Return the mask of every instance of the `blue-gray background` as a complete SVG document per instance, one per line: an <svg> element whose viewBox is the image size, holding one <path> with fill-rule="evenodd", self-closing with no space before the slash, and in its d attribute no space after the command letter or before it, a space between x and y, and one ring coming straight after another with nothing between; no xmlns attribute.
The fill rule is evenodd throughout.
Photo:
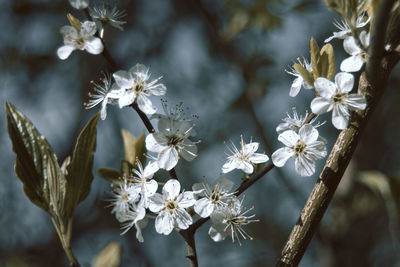
<svg viewBox="0 0 400 267"><path fill-rule="evenodd" d="M304 113L313 97L312 91L302 90L297 98L287 96L293 77L283 71L299 56L309 57L309 39L313 35L320 45L335 29L332 23L337 16L319 1L274 1L252 0L242 1L184 0L139 0L135 1L118 1L118 7L128 10L124 32L107 27L105 34L107 48L119 64L127 69L139 62L149 66L153 77L163 76L162 82L168 87L167 99L170 105L183 101L188 113L198 115L196 130L202 142L199 146L199 157L191 163L181 161L177 167L178 175L187 191L195 181L206 180L212 182L222 175L220 169L225 160L225 141L239 142L241 133L247 141L251 137L261 143L260 150L268 153L280 147L275 128L288 111L295 105L299 113ZM83 14L71 8L67 1L23 1L0 0L0 97L2 111L7 100L27 115L46 137L61 161L70 153L79 130L98 109L85 111L82 103L88 100L87 94L91 89L90 80L98 80L101 71L110 69L102 57L76 51L64 62L57 58L56 49L63 44L58 28L69 23L65 14L70 13L83 20ZM398 70L395 70L386 93L365 132L361 143L317 235L302 260L301 266L400 266L397 241L389 219L398 216L386 212L386 202L369 188L357 182L360 171L377 170L396 180L399 174L399 105L400 95ZM304 178L295 174L292 160L284 168L272 171L246 193L245 206L255 205L255 212L260 222L248 226L248 232L254 237L254 241L244 241L242 247L227 240L215 244L207 235L209 223L202 227L196 236L200 266L269 266L273 265L318 176ZM0 119L0 266L68 266L66 258L47 214L29 202L22 191L22 185L13 172L14 156L7 133L4 112ZM184 266L186 249L181 237L176 232L168 236L157 235L152 221L144 231L145 243L136 242L134 230L121 237L118 223L106 208L111 185L96 174L90 195L77 209L74 224L72 248L80 263L89 267L95 255L111 240L117 240L123 247L122 266ZM145 128L133 110L109 106L107 119L98 123L98 142L95 157L95 169L106 166L117 169L123 154L120 130L125 129L138 136ZM328 121L319 131L327 138L329 150L339 132L331 126L329 114L319 117ZM345 56L341 41L332 41L339 63ZM225 176L240 184L240 173L235 171ZM159 99L153 97L152 101L161 107ZM319 162L317 172L321 170L323 162Z"/></svg>

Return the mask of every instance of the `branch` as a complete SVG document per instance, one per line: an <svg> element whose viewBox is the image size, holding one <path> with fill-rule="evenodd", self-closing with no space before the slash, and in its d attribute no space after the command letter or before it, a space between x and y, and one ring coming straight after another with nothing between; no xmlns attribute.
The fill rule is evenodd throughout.
<svg viewBox="0 0 400 267"><path fill-rule="evenodd" d="M389 74L399 59L389 55L383 58L383 43L374 39L372 39L369 61L366 68L368 74L362 73L359 83L358 92L366 95L368 105L366 110L354 113L351 119L349 128L342 131L339 135L329 156L316 184L307 201L296 224L293 228L288 240L286 243L276 266L297 266L304 254L312 237L317 229L320 221L322 218L346 169L360 139L362 132L379 100L381 97L386 86ZM380 32L386 32L384 27L389 19L389 12L393 4L393 0L381 2L372 33L373 38L383 38Z"/></svg>

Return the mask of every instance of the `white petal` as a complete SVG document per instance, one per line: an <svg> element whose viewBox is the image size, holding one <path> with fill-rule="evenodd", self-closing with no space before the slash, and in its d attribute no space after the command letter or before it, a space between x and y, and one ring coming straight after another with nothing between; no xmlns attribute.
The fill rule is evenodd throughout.
<svg viewBox="0 0 400 267"><path fill-rule="evenodd" d="M364 63L364 62L361 57L357 56L352 56L343 60L340 66L340 70L342 71L349 72L355 72L359 71L362 67Z"/></svg>
<svg viewBox="0 0 400 267"><path fill-rule="evenodd" d="M367 31L362 31L359 36L361 44L366 48L370 47L369 46L370 40L370 33L365 32Z"/></svg>
<svg viewBox="0 0 400 267"><path fill-rule="evenodd" d="M320 95L321 96L329 99L334 94L336 90L336 86L334 83L327 79L322 77L319 77L315 80L314 85L314 86Z"/></svg>
<svg viewBox="0 0 400 267"><path fill-rule="evenodd" d="M162 210L165 206L165 201L162 195L158 193L156 193L151 197L148 199L150 200L149 207L150 211L157 213L158 212Z"/></svg>
<svg viewBox="0 0 400 267"><path fill-rule="evenodd" d="M158 167L164 169L168 171L175 167L178 162L178 153L176 149L172 147L167 147L167 148L160 152L158 156Z"/></svg>
<svg viewBox="0 0 400 267"><path fill-rule="evenodd" d="M319 135L318 130L317 130L310 124L306 124L302 126L299 131L300 139L304 141L307 145L316 141L317 140Z"/></svg>
<svg viewBox="0 0 400 267"><path fill-rule="evenodd" d="M191 141L187 139L184 139L182 143L181 142L180 147L182 147L182 149L179 149L179 153L185 160L190 161L197 157L197 148L195 144Z"/></svg>
<svg viewBox="0 0 400 267"><path fill-rule="evenodd" d="M106 96L103 100L101 110L101 119L104 120L106 119L107 113L107 109L108 97Z"/></svg>
<svg viewBox="0 0 400 267"><path fill-rule="evenodd" d="M157 232L161 234L168 235L172 232L174 223L173 218L169 211L163 211L156 217L155 224L155 228Z"/></svg>
<svg viewBox="0 0 400 267"><path fill-rule="evenodd" d="M169 179L165 184L162 190L163 194L168 200L172 200L176 198L178 196L180 192L181 186L178 180L174 179Z"/></svg>
<svg viewBox="0 0 400 267"><path fill-rule="evenodd" d="M194 205L196 201L194 197L194 195L192 191L186 191L179 195L176 201L177 201L179 207L184 208L188 208Z"/></svg>
<svg viewBox="0 0 400 267"><path fill-rule="evenodd" d="M295 162L295 166L296 172L302 176L310 176L315 173L315 162L310 160L305 157L299 156L301 157L296 158Z"/></svg>
<svg viewBox="0 0 400 267"><path fill-rule="evenodd" d="M313 99L311 103L311 109L313 113L318 114L322 114L330 111L333 107L329 99L322 97L317 97Z"/></svg>
<svg viewBox="0 0 400 267"><path fill-rule="evenodd" d="M257 151L259 147L259 143L257 142L252 142L248 144L246 144L243 146L243 150L244 154L249 155L250 155Z"/></svg>
<svg viewBox="0 0 400 267"><path fill-rule="evenodd" d="M366 104L367 105L365 96L360 94L351 94L346 98L344 99L344 103L352 110L363 110L366 108Z"/></svg>
<svg viewBox="0 0 400 267"><path fill-rule="evenodd" d="M82 24L80 32L82 36L93 36L95 34L97 30L96 23L91 21L86 21Z"/></svg>
<svg viewBox="0 0 400 267"><path fill-rule="evenodd" d="M269 158L267 155L260 153L254 153L253 155L249 157L249 159L252 163L257 164L266 162L270 159Z"/></svg>
<svg viewBox="0 0 400 267"><path fill-rule="evenodd" d="M131 73L135 75L136 76L142 77L143 76L147 76L147 74L149 70L147 67L141 64L136 64L136 65L130 68L129 71Z"/></svg>
<svg viewBox="0 0 400 267"><path fill-rule="evenodd" d="M350 116L350 114L347 108L343 105L336 105L338 106L334 107L332 115L332 123L337 129L342 130L347 128Z"/></svg>
<svg viewBox="0 0 400 267"><path fill-rule="evenodd" d="M64 46L60 46L62 47L58 48L57 53L58 57L63 60L67 59L72 52L73 51L76 49L72 46L66 45Z"/></svg>
<svg viewBox="0 0 400 267"><path fill-rule="evenodd" d="M248 174L249 174L253 173L254 169L253 165L250 163L246 161L239 161L239 165L238 168L242 170L244 172Z"/></svg>
<svg viewBox="0 0 400 267"><path fill-rule="evenodd" d="M289 94L292 97L296 97L299 92L303 83L303 78L300 76L296 78L293 82L291 86Z"/></svg>
<svg viewBox="0 0 400 267"><path fill-rule="evenodd" d="M148 90L151 95L159 96L164 95L165 95L167 90L166 86L163 84L157 84L157 85L149 87Z"/></svg>
<svg viewBox="0 0 400 267"><path fill-rule="evenodd" d="M136 95L134 92L129 91L127 92L126 92L118 99L119 107L122 108L130 105L135 101Z"/></svg>
<svg viewBox="0 0 400 267"><path fill-rule="evenodd" d="M61 27L60 32L63 36L68 36L73 39L77 39L78 37L78 33L76 29L73 27L68 25L66 26Z"/></svg>
<svg viewBox="0 0 400 267"><path fill-rule="evenodd" d="M291 147L296 145L298 140L299 140L299 135L295 132L291 130L288 130L282 133L278 136L278 140L284 144L288 147Z"/></svg>
<svg viewBox="0 0 400 267"><path fill-rule="evenodd" d="M285 123L280 123L276 128L276 132L279 134L285 131L290 129L290 124L287 122L283 122Z"/></svg>
<svg viewBox="0 0 400 267"><path fill-rule="evenodd" d="M153 114L155 113L157 109L152 103L145 95L141 94L139 94L137 98L137 103L139 107L139 109L143 111L144 113L149 114Z"/></svg>
<svg viewBox="0 0 400 267"><path fill-rule="evenodd" d="M357 44L354 37L353 36L349 36L347 37L346 37L343 43L344 50L349 54L351 55L355 55L359 54L362 50L361 49Z"/></svg>
<svg viewBox="0 0 400 267"><path fill-rule="evenodd" d="M126 71L122 70L119 70L113 74L114 79L119 88L124 89L130 88L134 86L134 80L130 74Z"/></svg>
<svg viewBox="0 0 400 267"><path fill-rule="evenodd" d="M152 178L154 173L155 173L159 170L157 162L153 160L148 163L144 169L143 174L143 176L148 178Z"/></svg>
<svg viewBox="0 0 400 267"><path fill-rule="evenodd" d="M183 209L179 208L174 212L176 213L175 222L175 226L180 229L187 229L192 223L192 217Z"/></svg>
<svg viewBox="0 0 400 267"><path fill-rule="evenodd" d="M213 224L209 229L208 233L211 238L216 242L219 242L224 240L228 235L228 231L224 231L225 224Z"/></svg>
<svg viewBox="0 0 400 267"><path fill-rule="evenodd" d="M273 164L278 167L280 167L284 166L284 165L288 159L294 155L294 151L290 148L286 147L283 147L274 152L271 157L272 157Z"/></svg>
<svg viewBox="0 0 400 267"><path fill-rule="evenodd" d="M158 153L166 149L166 146L161 143L160 142L164 141L164 137L154 133L152 134L147 135L146 140L145 138L146 148L147 150L152 152L156 152Z"/></svg>
<svg viewBox="0 0 400 267"><path fill-rule="evenodd" d="M335 82L338 88L338 91L341 93L347 93L351 91L353 87L354 83L354 77L352 74L344 72L339 72L335 77Z"/></svg>
<svg viewBox="0 0 400 267"><path fill-rule="evenodd" d="M306 148L307 156L309 156L315 160L324 158L327 154L326 147L325 143L321 141L317 141L313 143L308 145L307 146Z"/></svg>
<svg viewBox="0 0 400 267"><path fill-rule="evenodd" d="M157 190L158 186L158 183L154 180L149 180L151 181L147 181L144 185L145 195L149 197L154 195Z"/></svg>
<svg viewBox="0 0 400 267"><path fill-rule="evenodd" d="M229 192L232 188L234 184L232 181L224 177L217 179L217 183L223 192Z"/></svg>
<svg viewBox="0 0 400 267"><path fill-rule="evenodd" d="M85 43L85 48L87 51L88 52L92 54L97 55L103 52L104 47L102 42L100 38L94 37L90 37Z"/></svg>
<svg viewBox="0 0 400 267"><path fill-rule="evenodd" d="M223 173L227 173L235 169L237 165L236 161L231 159L228 159L226 163L222 166L222 171Z"/></svg>
<svg viewBox="0 0 400 267"><path fill-rule="evenodd" d="M195 202L194 208L195 212L203 218L209 217L214 210L214 206L208 198L202 198Z"/></svg>

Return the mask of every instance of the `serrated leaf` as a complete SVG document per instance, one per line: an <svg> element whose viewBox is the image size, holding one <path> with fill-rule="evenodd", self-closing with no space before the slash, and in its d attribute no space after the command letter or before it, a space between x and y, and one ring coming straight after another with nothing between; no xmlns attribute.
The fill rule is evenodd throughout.
<svg viewBox="0 0 400 267"><path fill-rule="evenodd" d="M98 174L103 178L113 183L115 183L119 184L121 181L121 173L115 170L108 168L101 168L97 170L97 174Z"/></svg>
<svg viewBox="0 0 400 267"><path fill-rule="evenodd" d="M117 267L120 265L121 257L121 247L119 243L115 241L111 241L106 247L101 250L94 260L93 265L95 267Z"/></svg>
<svg viewBox="0 0 400 267"><path fill-rule="evenodd" d="M320 57L320 51L318 45L313 37L310 40L310 50L311 60L313 72L314 79L320 77L320 73L318 68L318 64Z"/></svg>
<svg viewBox="0 0 400 267"><path fill-rule="evenodd" d="M94 154L96 147L96 137L97 131L96 127L100 115L96 113L90 120L81 132L77 140L72 159L67 169L67 173L66 178L68 183L67 192L67 198L66 209L68 218L72 217L76 206L87 197L90 191L90 187L93 179L92 171Z"/></svg>
<svg viewBox="0 0 400 267"><path fill-rule="evenodd" d="M127 131L122 129L121 133L122 133L124 148L125 156L125 160L126 160L134 166L136 165L136 161L137 157L141 162L143 166L145 160L145 156L144 155L146 151L145 144L145 132L143 131L140 137L136 138Z"/></svg>
<svg viewBox="0 0 400 267"><path fill-rule="evenodd" d="M9 136L13 145L13 150L16 154L15 171L18 177L23 183L25 193L31 202L48 212L51 213L49 202L50 199L48 182L45 178L47 175L47 159L51 159L55 162L57 162L56 156L53 152L51 147L45 138L35 127L30 120L7 101L6 105L7 125Z"/></svg>
<svg viewBox="0 0 400 267"><path fill-rule="evenodd" d="M299 63L295 63L293 66L293 67L302 77L308 84L313 85L314 83L314 78L312 74L305 68L300 64Z"/></svg>
<svg viewBox="0 0 400 267"><path fill-rule="evenodd" d="M323 75L321 74L322 77L325 77L330 80L335 76L336 70L336 62L335 57L334 50L331 44L327 44L322 47L322 48L320 52L322 60L321 59L319 65L324 65L321 67L323 70Z"/></svg>

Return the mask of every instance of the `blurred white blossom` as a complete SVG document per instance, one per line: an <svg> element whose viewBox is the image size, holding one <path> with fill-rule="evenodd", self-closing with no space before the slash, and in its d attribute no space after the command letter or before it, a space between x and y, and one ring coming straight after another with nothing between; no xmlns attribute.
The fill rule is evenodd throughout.
<svg viewBox="0 0 400 267"><path fill-rule="evenodd" d="M102 6L90 8L90 14L95 22L99 30L100 33L105 25L108 24L122 31L123 30L122 26L127 23L121 19L126 16L126 12L123 10L118 10L116 6L111 7L105 4L102 5Z"/></svg>
<svg viewBox="0 0 400 267"><path fill-rule="evenodd" d="M83 9L87 8L89 4L89 0L69 0L70 5L74 8L77 9Z"/></svg>
<svg viewBox="0 0 400 267"><path fill-rule="evenodd" d="M344 49L350 56L342 61L340 66L340 70L346 72L355 72L359 71L362 67L366 60L366 54L365 50L369 47L370 34L363 30L360 34L359 39L363 47L362 48L357 44L356 39L352 36L346 37L343 43Z"/></svg>
<svg viewBox="0 0 400 267"><path fill-rule="evenodd" d="M63 60L67 59L72 52L77 49L81 50L85 50L89 53L96 55L102 53L104 48L102 42L100 38L94 36L96 32L96 23L89 21L85 21L84 23L80 24L80 28L76 28L68 25L61 27L60 32L64 38L64 45L57 49L57 53L58 57Z"/></svg>
<svg viewBox="0 0 400 267"><path fill-rule="evenodd" d="M294 98L300 91L301 87L303 87L306 89L312 89L313 87L305 81L298 71L291 67L290 66L290 70L284 70L288 73L296 77L291 86L289 95ZM299 58L298 60L299 64L301 64L306 70L311 72L312 70L312 66L311 62L309 63L304 57L302 62Z"/></svg>
<svg viewBox="0 0 400 267"><path fill-rule="evenodd" d="M340 22L335 20L333 24L340 30L337 32L333 32L333 35L326 39L325 43L329 42L333 39L335 38L340 39L344 39L352 34L351 30L348 24L343 20ZM358 29L362 28L368 24L370 20L370 17L366 18L365 19L365 15L362 15L357 18L355 27Z"/></svg>

